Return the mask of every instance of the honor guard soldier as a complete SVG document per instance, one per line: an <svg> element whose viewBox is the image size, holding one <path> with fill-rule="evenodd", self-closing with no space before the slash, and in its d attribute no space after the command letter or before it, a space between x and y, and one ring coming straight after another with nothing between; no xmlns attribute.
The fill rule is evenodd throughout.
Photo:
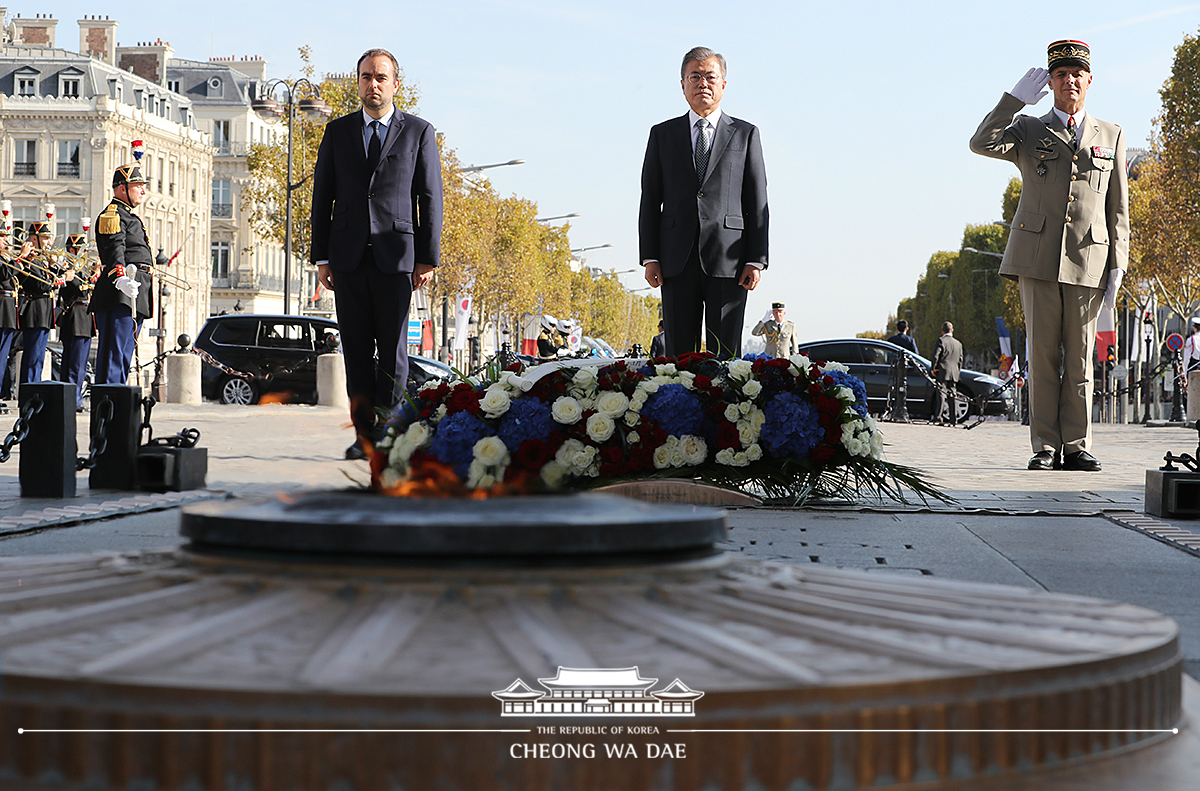
<svg viewBox="0 0 1200 791"><path fill-rule="evenodd" d="M77 393L77 411L83 411L83 385L94 332L94 319L87 309L93 284L82 266L75 266L65 272L63 285L59 289L58 300L59 310L57 324L63 351L58 380L75 384ZM68 237L66 248L68 253L85 261L86 234L74 234Z"/></svg>
<svg viewBox="0 0 1200 791"><path fill-rule="evenodd" d="M56 284L46 258L38 257L34 251L50 249L52 236L49 222L35 221L30 224L28 236L21 253L22 270L17 276L24 299L20 312L19 323L22 331L24 355L21 364L19 382L24 383L41 381L49 333L54 321L54 309L53 292Z"/></svg>
<svg viewBox="0 0 1200 791"><path fill-rule="evenodd" d="M1093 385L1092 358L1097 320L1103 303L1112 310L1128 260L1130 231L1125 136L1120 126L1099 119L1084 110L1084 99L1093 80L1088 45L1078 41L1056 41L1047 48L1048 69L1032 68L984 119L969 143L973 152L1010 161L1020 169L1023 184L999 274L1017 280L1025 318L1029 357L1030 425L1033 454L1027 465L1030 470L1100 471L1101 463L1091 454ZM1054 107L1040 118L1017 113L1045 96L1047 84L1053 92Z"/></svg>
<svg viewBox="0 0 1200 791"><path fill-rule="evenodd" d="M766 346L766 354L778 358L789 358L797 352L796 329L794 323L785 320L786 312L784 302L773 302L770 310L752 330L752 334L756 336L765 336Z"/></svg>
<svg viewBox="0 0 1200 791"><path fill-rule="evenodd" d="M97 353L95 377L97 384L126 384L135 345L135 304L139 287L135 277L138 268L151 265L153 258L142 220L132 212L145 198L145 181L137 165L125 165L115 171L112 182L114 198L97 218L95 225L96 243L102 269L94 289L89 309L95 318L97 337Z"/></svg>
<svg viewBox="0 0 1200 791"><path fill-rule="evenodd" d="M6 369L19 326L19 317L17 303L17 269L13 261L14 254L11 248L11 232L5 223L0 223L0 377Z"/></svg>

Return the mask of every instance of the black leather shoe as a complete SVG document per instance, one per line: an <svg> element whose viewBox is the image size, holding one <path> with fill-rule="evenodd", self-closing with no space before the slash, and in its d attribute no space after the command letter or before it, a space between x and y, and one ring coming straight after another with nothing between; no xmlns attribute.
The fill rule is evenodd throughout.
<svg viewBox="0 0 1200 791"><path fill-rule="evenodd" d="M1062 469L1070 471L1080 471L1093 472L1102 470L1101 464L1098 460L1086 451L1078 451L1078 452L1066 454L1063 460Z"/></svg>
<svg viewBox="0 0 1200 791"><path fill-rule="evenodd" d="M345 450L345 460L361 460L366 458L367 454L360 440L356 439L354 443Z"/></svg>
<svg viewBox="0 0 1200 791"><path fill-rule="evenodd" d="M1027 467L1030 470L1050 470L1055 469L1055 462L1056 454L1051 451L1044 450L1036 453L1029 461Z"/></svg>

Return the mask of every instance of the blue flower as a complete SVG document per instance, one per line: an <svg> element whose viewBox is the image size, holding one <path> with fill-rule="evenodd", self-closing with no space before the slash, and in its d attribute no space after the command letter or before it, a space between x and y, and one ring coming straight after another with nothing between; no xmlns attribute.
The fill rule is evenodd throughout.
<svg viewBox="0 0 1200 791"><path fill-rule="evenodd" d="M748 353L743 355L741 359L752 362L759 360L769 360L774 359L773 357L764 353Z"/></svg>
<svg viewBox="0 0 1200 791"><path fill-rule="evenodd" d="M867 391L862 381L848 373L840 371L827 371L823 374L832 378L837 386L845 386L853 391L855 398L853 409L861 416L865 417L868 413Z"/></svg>
<svg viewBox="0 0 1200 791"><path fill-rule="evenodd" d="M493 429L480 418L464 411L446 417L438 425L429 451L442 463L452 466L461 479L466 479L470 463L473 458L473 449L476 442L480 439L495 433Z"/></svg>
<svg viewBox="0 0 1200 791"><path fill-rule="evenodd" d="M819 425L817 409L798 395L786 392L775 395L764 409L765 419L760 435L760 441L775 458L793 457L800 459L805 459L821 438L822 431Z"/></svg>
<svg viewBox="0 0 1200 791"><path fill-rule="evenodd" d="M713 427L706 425L704 410L698 397L681 384L668 384L662 386L648 398L641 411L642 415L656 422L671 435L679 437L686 435L707 436Z"/></svg>
<svg viewBox="0 0 1200 791"><path fill-rule="evenodd" d="M515 397L508 411L501 419L497 433L511 453L515 454L521 443L528 439L546 440L555 426L550 406L539 399L527 397Z"/></svg>

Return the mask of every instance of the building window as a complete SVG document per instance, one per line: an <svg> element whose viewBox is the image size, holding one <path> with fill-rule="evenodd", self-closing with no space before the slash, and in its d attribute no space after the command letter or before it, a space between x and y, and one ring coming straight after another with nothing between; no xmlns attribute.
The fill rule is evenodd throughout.
<svg viewBox="0 0 1200 791"><path fill-rule="evenodd" d="M80 79L76 78L63 78L61 85L61 97L79 98L80 93Z"/></svg>
<svg viewBox="0 0 1200 791"><path fill-rule="evenodd" d="M68 235L82 233L82 209L78 207L64 207L60 206L56 209L55 222L55 245L62 245Z"/></svg>
<svg viewBox="0 0 1200 791"><path fill-rule="evenodd" d="M175 195L177 164L175 161L170 161L170 172L168 190L168 195L173 196Z"/></svg>
<svg viewBox="0 0 1200 791"><path fill-rule="evenodd" d="M228 120L214 120L213 125L213 144L218 150L218 154L222 154L227 155L231 153L231 122Z"/></svg>
<svg viewBox="0 0 1200 791"><path fill-rule="evenodd" d="M212 183L213 187L212 198L212 216L218 218L232 218L232 210L231 179L215 179Z"/></svg>
<svg viewBox="0 0 1200 791"><path fill-rule="evenodd" d="M36 95L37 85L37 78L32 76L17 76L17 94L20 96L32 96Z"/></svg>
<svg viewBox="0 0 1200 791"><path fill-rule="evenodd" d="M15 148L14 177L37 177L37 163L36 158L37 140L16 140Z"/></svg>
<svg viewBox="0 0 1200 791"><path fill-rule="evenodd" d="M164 162L164 158L160 156L157 163L157 191L161 193L163 190L163 181L165 169Z"/></svg>
<svg viewBox="0 0 1200 791"><path fill-rule="evenodd" d="M174 93L180 93L180 80L167 80L167 86L168 90Z"/></svg>
<svg viewBox="0 0 1200 791"><path fill-rule="evenodd" d="M80 162L80 143L76 140L58 141L57 176L67 178L79 178L81 173Z"/></svg>
<svg viewBox="0 0 1200 791"><path fill-rule="evenodd" d="M211 247L212 253L212 276L215 286L218 280L227 283L230 276L230 243L226 242L213 242Z"/></svg>

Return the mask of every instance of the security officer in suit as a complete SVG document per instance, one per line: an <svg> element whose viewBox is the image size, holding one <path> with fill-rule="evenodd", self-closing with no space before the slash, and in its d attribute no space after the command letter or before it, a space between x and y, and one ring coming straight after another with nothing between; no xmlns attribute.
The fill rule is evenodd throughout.
<svg viewBox="0 0 1200 791"><path fill-rule="evenodd" d="M781 302L773 302L770 310L755 326L751 331L754 336L765 336L765 353L773 357L780 358L789 358L797 352L798 346L795 324L785 320L786 312L785 304Z"/></svg>
<svg viewBox="0 0 1200 791"><path fill-rule="evenodd" d="M97 384L126 384L136 341L134 312L139 286L135 278L137 268L150 266L153 258L143 223L133 211L145 198L145 181L137 165L126 165L116 169L112 180L114 197L97 219L95 225L97 250L102 264L102 270L93 292L89 310L94 315L97 333L97 353L95 377Z"/></svg>
<svg viewBox="0 0 1200 791"><path fill-rule="evenodd" d="M72 268L65 273L64 281L58 292L58 317L56 321L63 350L58 380L75 384L77 393L77 411L83 411L82 391L94 330L94 320L88 309L92 283L86 279L87 273L78 268ZM79 255L86 248L86 234L74 234L68 237L66 251L73 255Z"/></svg>
<svg viewBox="0 0 1200 791"><path fill-rule="evenodd" d="M1032 68L983 120L969 144L976 153L1013 162L1021 172L1023 186L999 274L1018 280L1029 348L1030 422L1033 454L1027 468L1099 471L1102 464L1090 453L1093 380L1091 365L1097 320L1102 303L1112 308L1128 261L1129 227L1125 137L1121 128L1084 112L1084 100L1092 79L1089 47L1080 41L1056 41L1048 47L1048 69ZM1045 96L1047 83L1054 94L1054 108L1039 118L1016 113Z"/></svg>
<svg viewBox="0 0 1200 791"><path fill-rule="evenodd" d="M961 343L953 337L953 324L947 320L942 326L943 334L936 342L933 354L931 372L939 384L934 394L933 418L936 422L952 426L957 423L957 389L963 358L963 348ZM947 397L949 397L949 408L947 416Z"/></svg>

